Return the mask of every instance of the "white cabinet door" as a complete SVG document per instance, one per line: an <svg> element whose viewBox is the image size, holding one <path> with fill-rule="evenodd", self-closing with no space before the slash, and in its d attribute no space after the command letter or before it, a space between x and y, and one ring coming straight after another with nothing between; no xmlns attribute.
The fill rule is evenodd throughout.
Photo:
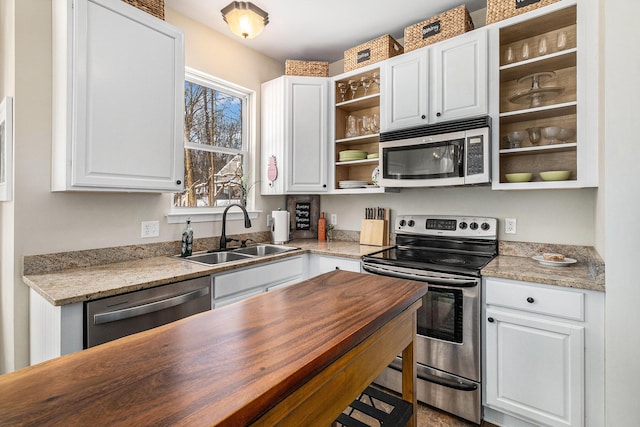
<svg viewBox="0 0 640 427"><path fill-rule="evenodd" d="M52 187L54 191L77 190L145 191L180 191L183 187L184 36L181 30L121 1L109 0L55 0L53 11L54 128L53 171Z"/></svg>
<svg viewBox="0 0 640 427"><path fill-rule="evenodd" d="M522 315L491 308L486 309L486 403L491 407L525 417L539 425L550 426L567 426L578 427L584 425L583 415L584 361L584 327L540 318L533 315Z"/></svg>
<svg viewBox="0 0 640 427"><path fill-rule="evenodd" d="M310 257L309 266L309 277L311 277L338 269L348 271L357 272L361 272L360 261L356 259L350 259L332 256L325 256L312 254Z"/></svg>
<svg viewBox="0 0 640 427"><path fill-rule="evenodd" d="M428 86L429 82L428 76L429 72L428 65L428 50L422 49L392 58L384 62L384 70L381 74L381 80L382 90L380 94L381 112L381 131L387 131L428 124L429 118Z"/></svg>
<svg viewBox="0 0 640 427"><path fill-rule="evenodd" d="M444 121L487 114L488 110L488 85L487 32L481 28L472 32L435 44L431 47L432 81L430 88L430 95L432 103L430 122Z"/></svg>
<svg viewBox="0 0 640 427"><path fill-rule="evenodd" d="M292 193L327 192L328 102L328 79L313 77L287 77L288 121L289 136L287 146L288 166L286 193Z"/></svg>
<svg viewBox="0 0 640 427"><path fill-rule="evenodd" d="M328 157L327 153L328 141L328 79L315 77L283 76L263 84L261 91L262 96L261 105L262 122L261 135L261 162L262 178L261 191L263 195L298 193L327 193ZM270 167L277 167L277 174L273 180L268 176Z"/></svg>

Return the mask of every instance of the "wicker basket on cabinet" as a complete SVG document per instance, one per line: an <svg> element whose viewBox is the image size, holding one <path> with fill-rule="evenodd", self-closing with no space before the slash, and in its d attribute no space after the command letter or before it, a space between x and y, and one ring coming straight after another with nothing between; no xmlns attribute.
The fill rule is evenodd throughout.
<svg viewBox="0 0 640 427"><path fill-rule="evenodd" d="M347 72L374 63L384 60L403 53L404 51L403 47L395 40L391 36L387 34L354 47L344 52L344 71Z"/></svg>
<svg viewBox="0 0 640 427"><path fill-rule="evenodd" d="M285 75L298 76L324 77L328 77L328 62L319 61L318 61L285 60Z"/></svg>
<svg viewBox="0 0 640 427"><path fill-rule="evenodd" d="M404 30L404 49L407 52L459 35L474 29L474 25L471 17L465 5L462 5L445 12L407 27Z"/></svg>
<svg viewBox="0 0 640 427"><path fill-rule="evenodd" d="M545 6L549 5L560 0L487 0L487 9L486 24L490 24L496 22Z"/></svg>

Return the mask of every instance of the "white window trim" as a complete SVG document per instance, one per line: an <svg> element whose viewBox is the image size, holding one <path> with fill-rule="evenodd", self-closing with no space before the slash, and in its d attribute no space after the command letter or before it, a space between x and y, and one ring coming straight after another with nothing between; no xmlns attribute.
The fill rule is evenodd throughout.
<svg viewBox="0 0 640 427"><path fill-rule="evenodd" d="M252 90L189 67L185 67L185 80L189 81L246 99L246 111L244 111L243 122L248 126L243 126L243 132L246 132L247 147L244 162L244 170L254 172L254 164L253 159L258 155L254 151L256 144L256 123L257 119L256 100L256 92ZM189 218L194 222L208 222L221 221L223 212L226 206L215 207L183 208L173 207L173 198L171 198L169 211L167 218L167 223L184 223ZM239 208L235 207L228 210L227 219L232 220L242 219L243 215ZM259 217L261 211L247 209L250 218L255 219ZM201 145L185 142L185 148L203 149ZM249 207L254 207L253 191L247 202ZM222 148L216 151L226 151Z"/></svg>

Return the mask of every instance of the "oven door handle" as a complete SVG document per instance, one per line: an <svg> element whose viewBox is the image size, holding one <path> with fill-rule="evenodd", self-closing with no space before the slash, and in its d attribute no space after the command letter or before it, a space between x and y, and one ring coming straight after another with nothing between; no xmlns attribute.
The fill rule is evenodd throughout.
<svg viewBox="0 0 640 427"><path fill-rule="evenodd" d="M447 378L435 375L431 373L426 369L418 364L416 371L417 378L442 386L463 391L473 391L478 389L478 384L471 381L465 381L450 374L445 374ZM401 372L402 370L402 360L400 357L396 357L389 366L391 368Z"/></svg>
<svg viewBox="0 0 640 427"><path fill-rule="evenodd" d="M477 280L473 279L465 279L445 278L434 276L402 272L397 271L374 266L370 264L363 264L362 268L370 273L413 280L428 282L429 284L438 285L438 284L445 285L451 285L457 287L473 287L478 285Z"/></svg>
<svg viewBox="0 0 640 427"><path fill-rule="evenodd" d="M203 288L169 298L137 306L96 314L94 316L94 325L108 323L133 317L141 316L147 314L183 304L189 301L205 296L209 293L209 287L203 287Z"/></svg>

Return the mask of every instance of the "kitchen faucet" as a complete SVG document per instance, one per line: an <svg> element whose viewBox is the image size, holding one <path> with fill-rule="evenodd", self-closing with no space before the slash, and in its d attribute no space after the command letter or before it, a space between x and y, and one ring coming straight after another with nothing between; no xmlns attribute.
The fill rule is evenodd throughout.
<svg viewBox="0 0 640 427"><path fill-rule="evenodd" d="M243 205L237 204L231 204L227 206L223 212L222 219L222 229L219 246L220 250L223 250L227 248L227 243L236 239L228 239L226 236L226 218L227 212L231 207L236 206L242 210L244 214L244 227L249 229L252 225L249 216L246 210Z"/></svg>

